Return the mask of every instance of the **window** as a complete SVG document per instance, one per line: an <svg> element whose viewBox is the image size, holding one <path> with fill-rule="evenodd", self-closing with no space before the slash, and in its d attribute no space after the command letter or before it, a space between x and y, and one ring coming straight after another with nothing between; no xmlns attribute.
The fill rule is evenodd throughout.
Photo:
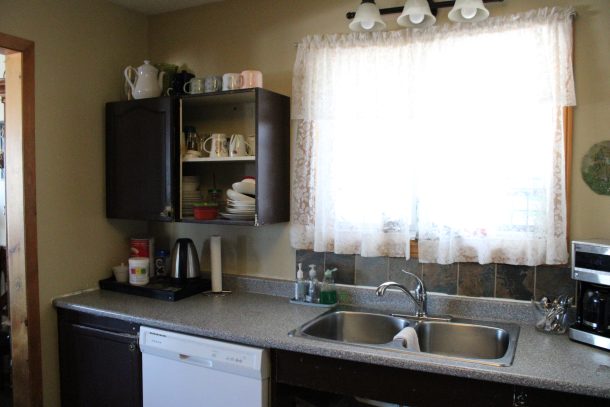
<svg viewBox="0 0 610 407"><path fill-rule="evenodd" d="M291 241L294 248L369 256L409 256L409 240L417 235L420 261L446 264L458 261L536 265L567 262L566 233L567 229L563 107L575 104L571 57L571 9L550 8L506 17L493 18L478 24L449 25L418 30L403 30L390 32L306 37L299 45L294 71L292 113L296 134L292 198Z"/></svg>

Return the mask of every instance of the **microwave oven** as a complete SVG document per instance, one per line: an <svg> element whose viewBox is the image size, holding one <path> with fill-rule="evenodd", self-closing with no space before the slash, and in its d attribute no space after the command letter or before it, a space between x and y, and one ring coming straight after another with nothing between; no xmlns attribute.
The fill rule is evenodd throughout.
<svg viewBox="0 0 610 407"><path fill-rule="evenodd" d="M610 286L610 240L602 239L592 239L585 241L573 241L571 253L571 268L572 278L575 280Z"/></svg>

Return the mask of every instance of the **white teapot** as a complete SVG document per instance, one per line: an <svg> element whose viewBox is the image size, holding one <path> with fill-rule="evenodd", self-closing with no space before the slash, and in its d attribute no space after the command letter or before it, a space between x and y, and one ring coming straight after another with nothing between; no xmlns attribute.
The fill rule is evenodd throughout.
<svg viewBox="0 0 610 407"><path fill-rule="evenodd" d="M149 60L145 60L143 65L139 66L137 70L130 66L124 69L124 75L131 89L134 99L139 99L157 97L161 95L163 86L163 77L165 72L159 73L158 69L151 65ZM135 84L130 77L130 71L135 75Z"/></svg>

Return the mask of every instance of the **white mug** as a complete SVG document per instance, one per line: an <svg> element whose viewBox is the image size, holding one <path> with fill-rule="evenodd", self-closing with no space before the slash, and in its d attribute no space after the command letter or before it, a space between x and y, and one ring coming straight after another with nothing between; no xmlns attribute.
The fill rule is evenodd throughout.
<svg viewBox="0 0 610 407"><path fill-rule="evenodd" d="M241 74L237 73L225 73L222 78L222 89L223 91L239 89L241 88Z"/></svg>
<svg viewBox="0 0 610 407"><path fill-rule="evenodd" d="M216 76L210 75L212 76L206 76L204 79L204 92L207 93L220 91L222 88L223 83L222 78L221 76Z"/></svg>
<svg viewBox="0 0 610 407"><path fill-rule="evenodd" d="M247 144L250 149L250 151L249 155L253 155L252 156L256 155L256 139L254 135L248 135L247 138Z"/></svg>
<svg viewBox="0 0 610 407"><path fill-rule="evenodd" d="M229 148L229 153L231 157L240 157L250 155L251 147L247 144L243 135L239 134L233 134L230 139Z"/></svg>
<svg viewBox="0 0 610 407"><path fill-rule="evenodd" d="M241 89L258 87L263 88L263 79L262 72L253 70L246 70L241 72L241 81L242 79Z"/></svg>
<svg viewBox="0 0 610 407"><path fill-rule="evenodd" d="M208 138L204 141L203 146L204 151L208 152L210 158L228 157L229 153L228 152L227 138L226 134L220 133L214 133ZM206 148L207 144L211 139L211 146L209 150Z"/></svg>
<svg viewBox="0 0 610 407"><path fill-rule="evenodd" d="M204 79L202 78L193 78L188 81L189 82L184 83L183 88L184 93L191 94L199 94L204 92ZM191 88L189 89L187 91L187 88Z"/></svg>

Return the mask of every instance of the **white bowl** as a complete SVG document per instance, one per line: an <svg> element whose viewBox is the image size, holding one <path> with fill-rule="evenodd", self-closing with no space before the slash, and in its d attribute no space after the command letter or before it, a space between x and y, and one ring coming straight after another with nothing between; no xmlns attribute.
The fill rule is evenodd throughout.
<svg viewBox="0 0 610 407"><path fill-rule="evenodd" d="M256 187L256 183L246 182L241 181L243 182L237 182L232 184L232 188L237 192L244 194L253 195L255 195Z"/></svg>
<svg viewBox="0 0 610 407"><path fill-rule="evenodd" d="M190 192L197 191L200 185L198 184L200 183L184 183L183 182L182 187L183 192Z"/></svg>
<svg viewBox="0 0 610 407"><path fill-rule="evenodd" d="M236 201L247 202L255 203L256 202L255 198L245 195L235 191L232 189L228 189L227 192L227 197L231 199Z"/></svg>

